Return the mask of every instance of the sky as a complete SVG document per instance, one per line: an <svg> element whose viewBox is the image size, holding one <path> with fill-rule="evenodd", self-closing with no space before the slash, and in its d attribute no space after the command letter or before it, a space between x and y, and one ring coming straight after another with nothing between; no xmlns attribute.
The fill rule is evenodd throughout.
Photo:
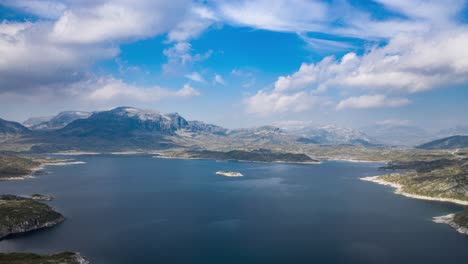
<svg viewBox="0 0 468 264"><path fill-rule="evenodd" d="M68 110L96 111L124 105L167 112L177 112L190 120L199 120L232 128L273 124L284 126L301 124L316 125L332 124L356 128L377 124L412 125L434 130L468 124L468 2L460 0L400 0L221 0L211 1L169 0L0 0L0 118L22 122L32 116L47 116Z"/></svg>

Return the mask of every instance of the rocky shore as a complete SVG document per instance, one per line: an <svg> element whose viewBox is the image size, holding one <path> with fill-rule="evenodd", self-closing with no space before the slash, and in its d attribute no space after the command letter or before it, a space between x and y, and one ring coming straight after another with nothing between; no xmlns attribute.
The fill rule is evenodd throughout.
<svg viewBox="0 0 468 264"><path fill-rule="evenodd" d="M228 177L242 177L243 175L243 174L239 172L223 171L217 171L216 174L219 175L225 176Z"/></svg>
<svg viewBox="0 0 468 264"><path fill-rule="evenodd" d="M449 202L468 206L468 201L456 199L440 197L434 197L422 195L419 195L407 192L404 191L404 186L398 183L387 181L381 178L384 176L387 177L390 175L384 175L382 176L376 176L360 178L360 180L372 182L377 184L389 186L395 188L395 194L403 195L404 196L415 199L435 201L444 202ZM392 175L401 175L399 174L389 174Z"/></svg>
<svg viewBox="0 0 468 264"><path fill-rule="evenodd" d="M457 214L450 214L448 215L436 217L433 218L433 222L442 224L446 224L450 226L456 230L458 232L465 235L468 235L468 226L462 226L462 224L457 222L456 220L457 216Z"/></svg>
<svg viewBox="0 0 468 264"><path fill-rule="evenodd" d="M40 229L54 226L64 221L65 219L62 215L46 204L27 198L11 195L0 195L0 240L12 235L15 235Z"/></svg>
<svg viewBox="0 0 468 264"><path fill-rule="evenodd" d="M72 252L65 252L61 253L48 255L41 255L29 253L0 253L0 264L90 264L87 260L78 253Z"/></svg>

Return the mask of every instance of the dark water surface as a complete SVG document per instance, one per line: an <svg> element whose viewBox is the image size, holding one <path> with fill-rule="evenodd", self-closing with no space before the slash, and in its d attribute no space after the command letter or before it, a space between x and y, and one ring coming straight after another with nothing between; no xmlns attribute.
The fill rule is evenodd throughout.
<svg viewBox="0 0 468 264"><path fill-rule="evenodd" d="M1 241L0 251L26 251L48 253L68 250L80 252L95 264L146 263L201 263L205 264L254 263L468 263L468 237L459 234L446 225L436 224L431 221L432 217L462 210L461 206L444 203L415 200L393 194L392 188L361 181L357 178L381 174L377 169L380 164L335 162L328 162L318 165L270 164L233 162L220 162L205 160L178 160L158 159L147 156L79 156L87 164L53 167L47 167L51 174L28 180L0 182L0 193L19 194L53 194L56 199L50 204L64 214L67 220L56 227ZM216 170L229 170L242 172L246 177L231 178L215 175Z"/></svg>

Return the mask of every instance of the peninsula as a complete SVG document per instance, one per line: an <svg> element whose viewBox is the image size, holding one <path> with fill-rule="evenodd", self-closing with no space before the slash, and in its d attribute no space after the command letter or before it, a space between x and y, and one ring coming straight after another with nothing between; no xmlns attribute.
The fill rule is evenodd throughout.
<svg viewBox="0 0 468 264"><path fill-rule="evenodd" d="M65 219L62 215L46 204L27 198L11 195L0 195L0 240L9 236L28 232L40 229L54 226L64 221Z"/></svg>
<svg viewBox="0 0 468 264"><path fill-rule="evenodd" d="M468 154L464 151L448 152L445 157L422 161L418 160L393 161L380 169L387 170L405 170L405 172L392 173L379 176L360 178L362 180L384 185L390 186L396 189L395 193L412 198L419 199L453 203L468 206ZM468 210L464 210L466 211L433 218L434 222L447 224L454 228L459 232L464 234L468 234Z"/></svg>

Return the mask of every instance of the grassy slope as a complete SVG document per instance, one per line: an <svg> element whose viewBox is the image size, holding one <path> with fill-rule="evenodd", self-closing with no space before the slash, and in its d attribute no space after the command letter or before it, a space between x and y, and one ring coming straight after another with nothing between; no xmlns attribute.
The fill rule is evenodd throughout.
<svg viewBox="0 0 468 264"><path fill-rule="evenodd" d="M430 160L418 161L407 157L404 161L394 161L385 169L405 169L410 171L406 173L396 174L381 176L380 178L389 182L397 183L403 186L402 191L412 194L440 198L447 198L468 201L468 158L467 151L459 151L457 152L447 153L444 157ZM468 211L455 214L454 222L463 227L468 228Z"/></svg>
<svg viewBox="0 0 468 264"><path fill-rule="evenodd" d="M25 232L48 226L52 223L57 223L64 220L63 216L59 213L53 210L50 206L33 200L28 198L23 198L11 195L0 195L0 239L11 234Z"/></svg>
<svg viewBox="0 0 468 264"><path fill-rule="evenodd" d="M39 166L40 163L30 158L7 154L0 154L0 178L11 177L18 177L30 174L33 168Z"/></svg>
<svg viewBox="0 0 468 264"><path fill-rule="evenodd" d="M0 264L78 264L77 257L76 253L68 252L61 253L52 255L44 256L39 255L30 253L8 253L0 254Z"/></svg>

